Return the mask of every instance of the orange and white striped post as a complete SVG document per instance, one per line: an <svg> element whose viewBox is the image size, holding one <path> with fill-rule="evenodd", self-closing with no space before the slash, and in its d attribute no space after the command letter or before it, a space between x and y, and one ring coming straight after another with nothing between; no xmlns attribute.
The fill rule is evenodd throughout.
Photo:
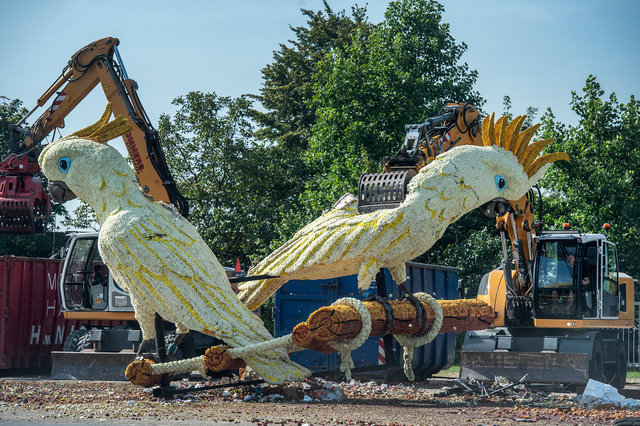
<svg viewBox="0 0 640 426"><path fill-rule="evenodd" d="M383 338L379 338L378 341L378 365L385 365L386 363L385 354L384 343Z"/></svg>

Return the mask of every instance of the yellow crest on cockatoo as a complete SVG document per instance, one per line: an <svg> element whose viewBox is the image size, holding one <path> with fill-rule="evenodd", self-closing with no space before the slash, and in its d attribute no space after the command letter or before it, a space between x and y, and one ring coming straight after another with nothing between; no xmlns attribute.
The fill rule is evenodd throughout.
<svg viewBox="0 0 640 426"><path fill-rule="evenodd" d="M545 164L549 164L560 160L569 161L568 153L560 152L547 154L537 158L538 154L548 145L555 140L551 138L537 141L531 144L529 142L541 124L537 124L521 132L519 131L527 116L518 116L509 123L507 116L500 117L496 123L493 114L484 118L482 125L482 137L484 146L496 146L501 147L513 153L522 165L526 174L530 177L534 176Z"/></svg>

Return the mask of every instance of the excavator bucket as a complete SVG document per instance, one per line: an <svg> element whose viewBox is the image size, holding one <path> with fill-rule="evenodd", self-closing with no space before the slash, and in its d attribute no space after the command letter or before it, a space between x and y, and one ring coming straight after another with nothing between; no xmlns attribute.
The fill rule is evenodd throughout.
<svg viewBox="0 0 640 426"><path fill-rule="evenodd" d="M512 381L519 381L526 375L524 382L537 383L584 384L589 380L589 361L587 353L523 352L463 352L461 354L461 364L460 377L464 380L475 379L485 381L492 381L499 376Z"/></svg>
<svg viewBox="0 0 640 426"><path fill-rule="evenodd" d="M50 200L41 179L34 174L41 172L37 161L26 156L10 156L0 163L0 234L33 234L44 235L50 215Z"/></svg>

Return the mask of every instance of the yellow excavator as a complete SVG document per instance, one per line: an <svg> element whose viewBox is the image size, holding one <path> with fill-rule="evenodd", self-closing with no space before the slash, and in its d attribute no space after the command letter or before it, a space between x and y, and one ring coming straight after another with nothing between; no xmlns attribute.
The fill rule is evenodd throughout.
<svg viewBox="0 0 640 426"><path fill-rule="evenodd" d="M620 331L634 327L634 279L620 271L616 246L606 237L609 225L605 224L603 233L587 233L574 230L567 224L560 231L542 230L541 221L535 221L535 213L541 211L541 195L533 190L516 202L498 198L480 207L484 214L495 219L502 244L502 262L499 268L486 274L480 281L477 298L494 308L495 320L491 329L467 332L461 357L461 377L465 379L493 380L498 376L518 381L583 385L591 378L624 388L627 369L626 347L619 337ZM401 189L422 166L439 154L457 146L482 144L479 113L471 104L445 104L439 115L421 124L407 125L404 144L394 158L386 158L385 173L363 176L359 188L359 208L374 209L394 199L403 200ZM379 185L386 180L392 183ZM400 193L391 195L384 191Z"/></svg>
<svg viewBox="0 0 640 426"><path fill-rule="evenodd" d="M620 271L616 245L607 238L608 224L604 224L604 233L587 233L572 229L566 223L562 230L542 230L538 222L534 221L534 197L531 193L518 202L509 204L500 199L485 207L485 213L497 216L497 228L502 239L503 259L501 267L486 274L480 282L477 298L492 306L496 315L493 329L467 333L461 358L461 378L492 380L498 375L517 381L526 376L526 381L533 382L583 385L591 378L621 388L625 386L627 370L627 347L620 338L620 331L634 327L634 279ZM507 238L511 241L512 257L509 256Z"/></svg>

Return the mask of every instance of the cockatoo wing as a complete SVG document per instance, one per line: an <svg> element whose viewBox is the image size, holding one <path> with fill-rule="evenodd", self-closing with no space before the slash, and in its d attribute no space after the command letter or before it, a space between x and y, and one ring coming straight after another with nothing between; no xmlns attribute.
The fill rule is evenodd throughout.
<svg viewBox="0 0 640 426"><path fill-rule="evenodd" d="M358 214L354 202L344 207L331 210L307 225L299 231L289 240L249 271L249 275L266 275L277 276L281 278L242 283L239 287L239 297L251 309L257 307L289 279L309 279L357 273L367 252L380 253L385 251L384 242L380 237L386 233L401 234L402 230L394 228L401 218L402 213L395 209L381 210L365 214ZM319 271L310 268L319 265L331 265L335 263L342 269L329 272L330 266L321 272L327 276L314 275ZM305 275L305 271L309 271L311 275Z"/></svg>
<svg viewBox="0 0 640 426"><path fill-rule="evenodd" d="M233 291L224 270L213 253L190 223L177 214L154 203L147 214L131 213L110 217L102 226L100 238L100 250L103 257L116 276L129 283L129 288L142 311L140 317L151 324L150 311L158 312L162 317L187 328L216 336L232 347L242 347L272 339L261 320L242 304ZM245 361L268 382L273 383L302 379L310 374L308 370L291 361L283 348L275 348L243 357ZM141 323L143 333L153 325Z"/></svg>
<svg viewBox="0 0 640 426"><path fill-rule="evenodd" d="M234 347L246 345L272 338L261 321L242 304L232 290L225 272L215 256L191 224L176 213L154 204L151 214L139 214L132 218L114 216L105 222L101 230L100 243L101 254L114 273L125 275L131 291L142 299L164 318L183 325L190 329L212 334Z"/></svg>

